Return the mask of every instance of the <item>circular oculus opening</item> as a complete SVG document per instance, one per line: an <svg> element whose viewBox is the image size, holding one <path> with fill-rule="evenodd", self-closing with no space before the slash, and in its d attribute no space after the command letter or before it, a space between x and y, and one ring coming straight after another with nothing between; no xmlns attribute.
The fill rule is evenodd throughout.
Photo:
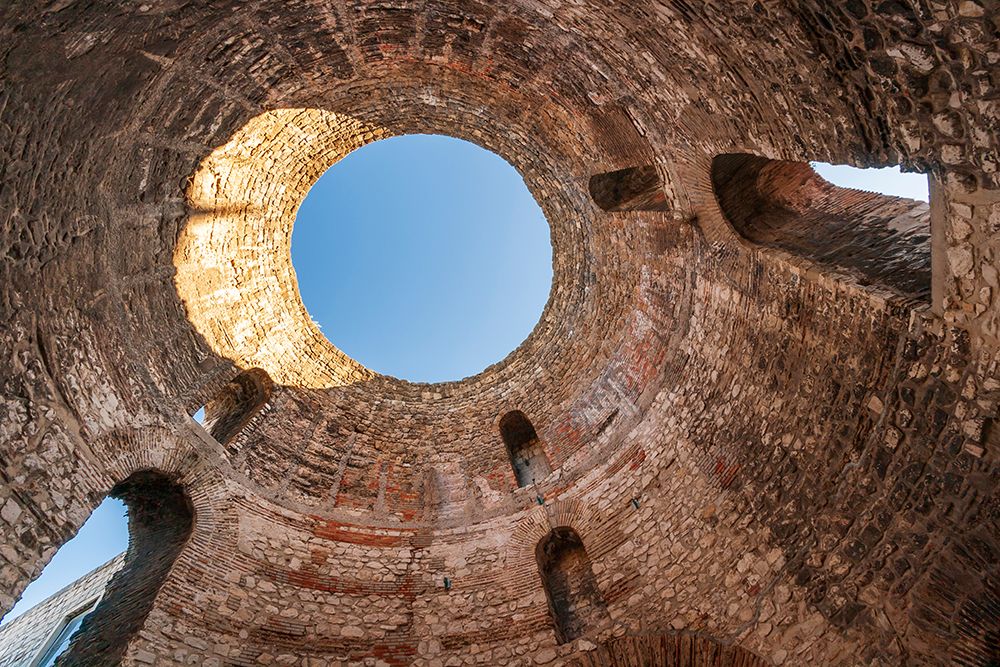
<svg viewBox="0 0 1000 667"><path fill-rule="evenodd" d="M311 188L297 213L291 239L291 255L300 295L310 317L332 344L365 367L382 374L417 382L445 382L468 377L503 359L529 335L544 310L552 284L552 252L549 227L543 213L518 172L501 157L468 141L437 135L404 135L373 142L358 148L330 167Z"/></svg>
<svg viewBox="0 0 1000 667"><path fill-rule="evenodd" d="M306 310L292 263L292 238L297 214L309 192L328 169L370 143L401 136L420 141L425 125L401 123L388 128L371 119L314 108L289 108L269 111L253 118L200 162L186 189L188 216L174 249L175 287L191 324L211 352L232 361L239 369L261 369L278 385L320 389L336 389L383 378L391 381L378 385L405 391L406 381L398 383L359 362L329 340L348 346L337 334L336 324L354 315L341 311L332 325ZM544 259L531 263L545 272L532 313L519 333L507 337L508 342L461 369L420 375L364 360L384 372L435 382L483 371L487 374L509 368L524 346L504 356L523 339L533 346L552 343L554 332L573 327L574 299L584 297L583 286L571 280L586 257L580 247L582 227L579 219L566 217L575 204L563 200L529 160L528 183L545 197L545 218L529 198ZM456 193L476 193L467 224L494 225L494 232L507 231L516 242L506 244L507 254L504 297L476 301L491 308L495 317L512 319L512 309L525 304L526 289L518 282L532 256L527 239L518 236L499 212L510 211L510 201L497 199L495 182L467 183L468 170L454 170L441 198L457 198ZM422 158L405 165L401 180L432 171L433 162ZM474 145L467 146L501 164L522 188L522 180L502 159ZM523 156L524 147L506 135L494 137L513 154ZM454 281L466 279L456 270L461 258L453 254L446 258ZM486 235L477 242L496 256L503 247ZM468 310L451 309L462 318L455 330L467 332ZM334 256L344 244L339 238L334 246L324 246L328 257ZM539 308L547 321L545 328L535 324ZM389 181L384 170L372 179ZM590 207L575 212L586 220ZM475 381L456 383L469 389ZM445 138L458 146L466 142ZM482 367L503 357L499 364ZM472 342L477 334L464 334Z"/></svg>

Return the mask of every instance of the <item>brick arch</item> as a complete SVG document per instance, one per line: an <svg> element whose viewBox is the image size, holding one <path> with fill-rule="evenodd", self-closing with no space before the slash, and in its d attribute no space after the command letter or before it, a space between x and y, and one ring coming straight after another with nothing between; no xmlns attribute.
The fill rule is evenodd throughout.
<svg viewBox="0 0 1000 667"><path fill-rule="evenodd" d="M514 529L507 547L506 561L514 567L533 569L536 557L535 550L538 543L546 537L553 528L564 527L573 527L585 542L589 542L590 538L602 523L601 518L591 506L577 499L551 501L543 498L545 505L536 507L525 514L518 522Z"/></svg>
<svg viewBox="0 0 1000 667"><path fill-rule="evenodd" d="M101 479L92 481L104 490L87 494L93 510L106 495L123 500L128 508L129 542L124 564L107 585L100 603L87 617L58 664L74 666L117 665L131 645L146 641L141 634L144 627L161 627L171 619L162 616L176 614L178 589L166 583L178 576L193 587L215 581L214 575L204 570L204 558L198 554L209 544L228 544L228 550L236 551L237 521L219 464L209 463L209 456L196 450L193 442L181 433L151 428L140 430L116 430L93 441L92 448L99 459ZM160 593L169 588L172 598L166 601Z"/></svg>
<svg viewBox="0 0 1000 667"><path fill-rule="evenodd" d="M100 453L100 462L106 477L102 481L107 491L139 471L154 470L183 487L191 502L193 512L197 519L193 525L193 537L218 543L235 542L237 517L230 503L230 495L226 488L226 475L231 473L219 447L212 451L200 448L206 441L211 442L199 428L192 424L190 430L177 432L154 428L113 432L98 440L94 449Z"/></svg>
<svg viewBox="0 0 1000 667"><path fill-rule="evenodd" d="M122 500L128 508L129 544L123 566L111 579L99 604L86 618L58 663L64 667L118 664L129 645L142 628L170 571L191 535L195 517L194 507L185 489L174 477L153 469L143 469L135 472L114 486L108 495Z"/></svg>
<svg viewBox="0 0 1000 667"><path fill-rule="evenodd" d="M767 667L771 664L759 656L735 644L728 644L704 635L688 633L664 633L662 634L636 635L615 638L601 644L593 651L584 654L573 662L574 667Z"/></svg>

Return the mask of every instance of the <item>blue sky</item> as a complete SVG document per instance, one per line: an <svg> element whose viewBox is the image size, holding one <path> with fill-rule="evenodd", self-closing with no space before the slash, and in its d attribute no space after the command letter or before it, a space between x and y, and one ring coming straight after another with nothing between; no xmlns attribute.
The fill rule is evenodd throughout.
<svg viewBox="0 0 1000 667"><path fill-rule="evenodd" d="M506 356L530 333L545 306L551 282L551 252L547 222L516 171L499 157L472 144L452 138L418 135L378 141L354 152L324 174L305 200L293 231L292 256L305 306L335 345L376 371L416 381L454 380L473 374ZM107 498L79 531L57 554L2 622L7 622L127 548L127 522L122 501ZM901 174L898 169L862 170L813 163L818 172L833 184L927 200L927 178L922 174Z"/></svg>
<svg viewBox="0 0 1000 667"><path fill-rule="evenodd" d="M85 574L106 562L126 549L128 545L128 535L125 505L119 500L107 497L93 513L74 538L65 544L53 557L40 576L26 588L20 600L4 618L2 622L6 623Z"/></svg>
<svg viewBox="0 0 1000 667"><path fill-rule="evenodd" d="M828 181L838 186L876 192L899 197L929 201L928 190L928 180L925 174L901 172L900 167L889 167L877 169L860 169L844 165L834 165L813 162L812 165L816 172Z"/></svg>
<svg viewBox="0 0 1000 667"><path fill-rule="evenodd" d="M543 214L518 173L500 157L473 144L442 136L411 135L374 142L348 155L319 178L299 210L292 237L292 258L304 304L329 340L347 354L373 370L412 381L433 382L456 380L475 374L511 353L535 327L548 298L552 279L550 229Z"/></svg>

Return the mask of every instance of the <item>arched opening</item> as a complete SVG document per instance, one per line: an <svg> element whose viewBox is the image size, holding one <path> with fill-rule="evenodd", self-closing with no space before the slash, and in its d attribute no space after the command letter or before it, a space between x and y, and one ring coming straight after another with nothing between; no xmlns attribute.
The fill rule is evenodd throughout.
<svg viewBox="0 0 1000 667"><path fill-rule="evenodd" d="M542 444L530 420L520 411L510 411L502 417L499 424L501 436L505 444L518 486L524 487L534 483L548 475L551 469Z"/></svg>
<svg viewBox="0 0 1000 667"><path fill-rule="evenodd" d="M197 414L203 415L199 423L221 444L226 445L240 433L270 398L273 385L267 373L260 369L251 369L240 374L230 382L210 401Z"/></svg>
<svg viewBox="0 0 1000 667"><path fill-rule="evenodd" d="M121 500L108 497L95 509L73 537L60 548L37 577L22 592L14 607L4 616L0 628L0 666L29 665L33 667L49 667L65 650L82 621L96 606L113 574L121 567L128 542L126 508Z"/></svg>
<svg viewBox="0 0 1000 667"><path fill-rule="evenodd" d="M714 667L765 667L769 664L757 655L737 644L726 644L711 637L698 634L669 632L625 636L610 639L582 657L581 667L697 667L710 665Z"/></svg>
<svg viewBox="0 0 1000 667"><path fill-rule="evenodd" d="M129 642L142 627L159 590L190 535L193 527L194 513L191 503L182 487L159 471L146 470L137 472L113 488L109 494L124 501L128 509L129 531L129 545L122 568L111 578L98 605L83 621L78 632L73 636L68 649L59 662L60 667L118 664Z"/></svg>
<svg viewBox="0 0 1000 667"><path fill-rule="evenodd" d="M182 488L162 473L148 470L136 472L109 492L109 498L121 501L109 503L120 511L121 503L128 509L128 546L126 551L90 572L76 572L70 582L58 582L59 590L33 606L0 630L0 664L28 665L32 667L118 665L128 644L142 627L158 592L175 560L189 537L193 526L193 509ZM95 545L74 540L66 543L49 565L58 565L60 556L72 556L71 560L85 560ZM52 571L48 566L39 581ZM67 549L76 553L63 553Z"/></svg>
<svg viewBox="0 0 1000 667"><path fill-rule="evenodd" d="M583 635L589 631L602 625L608 618L607 608L598 586L589 557L580 536L571 527L556 527L536 546L536 557L543 585L559 643L565 643Z"/></svg>
<svg viewBox="0 0 1000 667"><path fill-rule="evenodd" d="M605 212L647 211L668 211L667 203L660 174L655 165L644 165L599 174L592 176L589 183L590 194L596 204Z"/></svg>
<svg viewBox="0 0 1000 667"><path fill-rule="evenodd" d="M927 202L836 186L823 179L809 164L776 160L745 154L726 154L715 157L712 166L712 182L720 208L737 232L752 243L783 250L832 271L853 275L859 285L884 287L917 301L929 301L931 288L931 253L930 208Z"/></svg>

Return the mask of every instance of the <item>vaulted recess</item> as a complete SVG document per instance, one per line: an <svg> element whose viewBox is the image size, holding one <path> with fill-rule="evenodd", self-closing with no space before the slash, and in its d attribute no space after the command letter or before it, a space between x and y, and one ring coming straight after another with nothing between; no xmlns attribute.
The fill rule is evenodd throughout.
<svg viewBox="0 0 1000 667"><path fill-rule="evenodd" d="M523 412L515 410L507 413L500 419L499 428L519 487L528 486L539 481L552 471L542 444L531 422Z"/></svg>
<svg viewBox="0 0 1000 667"><path fill-rule="evenodd" d="M536 546L536 556L543 586L559 643L569 642L603 625L609 619L606 603L597 583L589 556L579 535L572 527L556 527Z"/></svg>
<svg viewBox="0 0 1000 667"><path fill-rule="evenodd" d="M227 445L242 431L254 416L259 412L270 397L273 387L271 380L266 372L260 369L251 369L240 374L230 382L204 406L204 417L203 426L220 444Z"/></svg>
<svg viewBox="0 0 1000 667"><path fill-rule="evenodd" d="M850 276L859 286L885 288L916 301L930 300L931 278L930 206L925 202L835 186L818 175L808 163L775 160L748 154L723 154L714 158L711 175L713 186L720 208L733 228L746 240L757 245L781 250L796 258L808 261L824 272Z"/></svg>
<svg viewBox="0 0 1000 667"><path fill-rule="evenodd" d="M589 191L595 203L606 212L651 211L668 211L662 180L656 165L648 164L594 175L589 181Z"/></svg>

